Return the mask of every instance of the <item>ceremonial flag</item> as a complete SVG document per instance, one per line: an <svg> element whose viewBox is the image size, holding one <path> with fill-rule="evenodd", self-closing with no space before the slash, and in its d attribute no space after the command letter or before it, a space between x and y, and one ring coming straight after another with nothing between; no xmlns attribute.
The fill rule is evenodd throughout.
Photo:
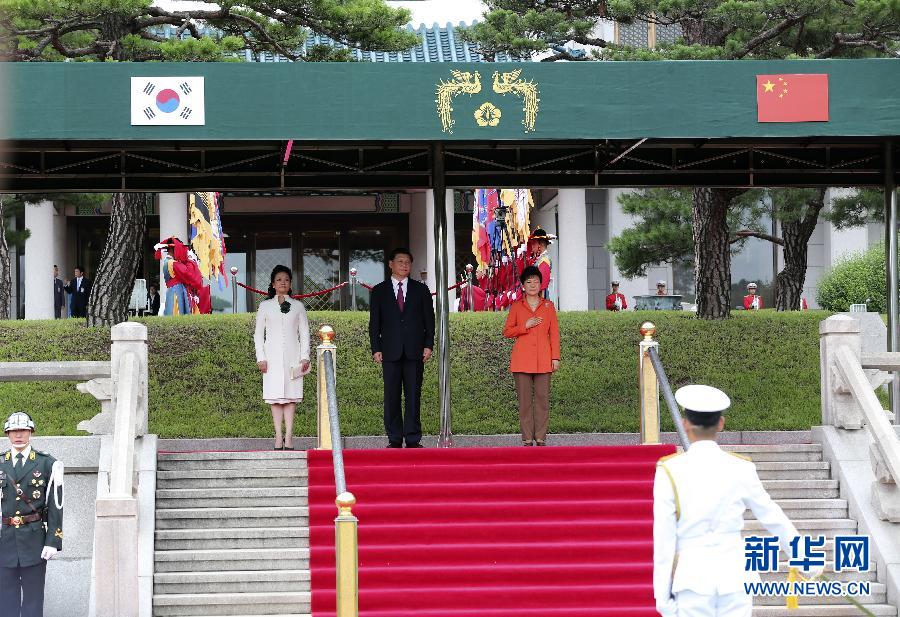
<svg viewBox="0 0 900 617"><path fill-rule="evenodd" d="M828 74L784 74L782 75L756 75L758 122L825 122L829 121L828 102Z"/></svg>
<svg viewBox="0 0 900 617"><path fill-rule="evenodd" d="M131 77L131 125L205 125L204 76L192 77Z"/></svg>

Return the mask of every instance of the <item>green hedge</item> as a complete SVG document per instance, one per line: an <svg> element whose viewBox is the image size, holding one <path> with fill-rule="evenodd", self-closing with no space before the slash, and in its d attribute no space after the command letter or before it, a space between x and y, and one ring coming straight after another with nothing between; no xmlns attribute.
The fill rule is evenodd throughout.
<svg viewBox="0 0 900 617"><path fill-rule="evenodd" d="M637 348L640 322L650 318L658 324L662 359L673 386L688 382L707 383L724 389L734 400L727 422L732 430L805 429L819 422L818 322L828 315L819 311L779 313L768 311L743 312L724 322L696 320L687 312L577 312L560 314L563 363L552 384L551 432L632 432L638 430ZM150 347L150 429L163 437L270 436L270 412L261 398L261 377L255 365L252 339L253 315L147 317ZM457 434L515 433L518 425L513 381L507 369L511 342L501 337L504 314L472 313L451 315L453 427ZM367 337L367 313L311 312L312 328L328 323L336 329L339 404L344 434L382 435L382 386L380 368L371 361ZM101 360L109 358L109 329L87 329L75 320L0 323L0 361ZM41 434L75 435L77 422L95 415L99 407L92 397L74 391L74 383L0 383L1 412L24 409L34 414ZM426 367L422 406L424 432L435 435L440 427L436 360ZM314 435L315 379L305 379L305 398L296 422L299 435ZM672 426L664 415L664 428Z"/></svg>

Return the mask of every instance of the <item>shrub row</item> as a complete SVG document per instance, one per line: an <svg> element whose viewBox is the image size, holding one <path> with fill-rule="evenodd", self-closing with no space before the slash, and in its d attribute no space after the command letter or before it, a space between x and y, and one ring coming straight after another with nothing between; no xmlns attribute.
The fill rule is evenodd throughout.
<svg viewBox="0 0 900 617"><path fill-rule="evenodd" d="M552 385L551 432L631 432L639 430L637 374L637 349L640 323L651 318L658 326L662 357L672 384L705 383L720 387L732 397L733 408L726 421L732 430L772 430L805 429L819 422L818 322L828 315L822 311L779 313L768 311L742 313L725 322L702 321L685 312L577 312L560 314L563 362ZM255 365L252 338L253 314L216 316L156 317L142 320L148 327L150 351L150 430L166 438L193 437L270 436L271 422L268 406L261 400L261 377ZM461 434L515 433L518 425L513 381L507 367L512 342L502 338L503 313L451 314L451 378L454 433ZM326 322L336 330L338 400L345 435L382 435L382 374L369 355L366 312L311 312L313 331ZM101 360L109 358L109 329L88 329L76 320L32 322L0 322L0 361ZM75 392L74 383L0 383L1 413L22 409L32 412L42 434L75 435L77 422L92 416L100 409L93 397ZM422 406L423 428L430 435L439 431L439 402L436 361L431 361L425 371ZM314 435L315 374L304 380L305 402L300 405L296 426L298 435ZM672 428L664 412L663 428Z"/></svg>

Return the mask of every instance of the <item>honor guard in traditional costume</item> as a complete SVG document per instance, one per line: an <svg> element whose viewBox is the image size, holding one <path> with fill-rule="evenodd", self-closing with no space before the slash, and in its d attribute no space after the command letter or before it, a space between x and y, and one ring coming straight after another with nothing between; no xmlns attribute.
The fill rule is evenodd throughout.
<svg viewBox="0 0 900 617"><path fill-rule="evenodd" d="M761 310L763 306L762 296L757 295L757 283L752 282L747 285L748 294L743 297L743 305L745 310Z"/></svg>
<svg viewBox="0 0 900 617"><path fill-rule="evenodd" d="M0 616L5 617L43 617L44 586L47 562L62 549L63 501L63 465L50 456L36 450L29 443L35 428L33 420L25 412L15 412L6 420L4 428L12 447L0 456L0 491L2 495L2 527L0 531Z"/></svg>
<svg viewBox="0 0 900 617"><path fill-rule="evenodd" d="M715 435L725 427L722 414L730 405L729 397L715 387L691 385L679 389L675 394L676 402L685 409L684 425L690 441L688 452L664 457L658 461L654 484L654 594L657 610L662 617L751 617L753 598L745 593L744 583L760 582L758 572L746 570L745 546L741 532L744 526L744 513L748 507L771 535L777 536L782 550L789 551L791 542L799 533L781 509L766 492L751 461L745 457L724 451L716 444Z"/></svg>
<svg viewBox="0 0 900 617"><path fill-rule="evenodd" d="M552 281L552 262L549 253L549 247L555 237L539 227L536 228L528 239L529 250L534 257L533 261L530 265L535 265L540 270L542 278L541 289L541 294L545 299L549 298L549 293L548 288Z"/></svg>
<svg viewBox="0 0 900 617"><path fill-rule="evenodd" d="M606 309L610 311L622 311L628 308L627 302L625 296L619 292L619 281L616 280L611 282L611 293L606 298Z"/></svg>

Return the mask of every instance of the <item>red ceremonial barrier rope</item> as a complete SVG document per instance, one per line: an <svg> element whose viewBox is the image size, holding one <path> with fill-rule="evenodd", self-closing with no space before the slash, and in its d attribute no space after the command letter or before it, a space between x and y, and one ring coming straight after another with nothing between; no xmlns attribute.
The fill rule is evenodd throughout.
<svg viewBox="0 0 900 617"><path fill-rule="evenodd" d="M448 292L458 288L464 284L465 284L465 281L462 281L452 286L447 289ZM373 286L367 284L361 281L357 281L360 285L370 291L373 289ZM437 292L432 292L431 295L435 297Z"/></svg>
<svg viewBox="0 0 900 617"><path fill-rule="evenodd" d="M295 299L301 299L328 294L349 284L348 282L343 282L338 285L330 288L306 294L291 295L291 297ZM237 281L234 281L237 285L257 294L264 295L268 295L268 292L256 289Z"/></svg>

